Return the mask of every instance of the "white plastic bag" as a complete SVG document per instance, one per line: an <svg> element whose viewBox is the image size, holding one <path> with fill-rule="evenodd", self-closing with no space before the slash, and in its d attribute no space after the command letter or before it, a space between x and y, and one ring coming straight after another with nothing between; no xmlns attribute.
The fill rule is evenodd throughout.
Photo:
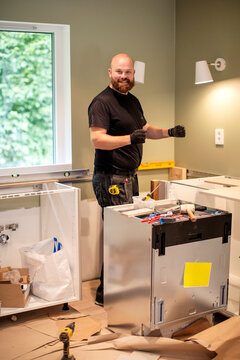
<svg viewBox="0 0 240 360"><path fill-rule="evenodd" d="M20 250L22 261L22 266L28 268L30 277L32 281L31 288L32 294L49 301L60 300L66 298L70 298L74 296L74 290L72 281L72 277L67 257L64 249L59 242L55 238L41 241L30 247L21 248Z"/></svg>

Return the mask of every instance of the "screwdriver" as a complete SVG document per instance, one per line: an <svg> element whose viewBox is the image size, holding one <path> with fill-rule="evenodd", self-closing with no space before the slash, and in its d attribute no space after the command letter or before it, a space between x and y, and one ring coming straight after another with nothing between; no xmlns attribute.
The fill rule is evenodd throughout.
<svg viewBox="0 0 240 360"><path fill-rule="evenodd" d="M142 201L147 201L150 197L151 199L151 195L152 195L154 191L156 191L161 184L160 182L154 189L143 198L142 197Z"/></svg>

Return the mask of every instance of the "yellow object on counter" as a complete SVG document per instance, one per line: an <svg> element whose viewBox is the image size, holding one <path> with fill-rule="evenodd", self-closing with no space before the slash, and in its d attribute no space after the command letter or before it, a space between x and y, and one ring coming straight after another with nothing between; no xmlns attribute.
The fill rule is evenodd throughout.
<svg viewBox="0 0 240 360"><path fill-rule="evenodd" d="M138 166L138 170L148 170L155 169L166 168L170 168L175 166L175 162L173 161L161 161L159 162L153 162L141 163L139 167Z"/></svg>

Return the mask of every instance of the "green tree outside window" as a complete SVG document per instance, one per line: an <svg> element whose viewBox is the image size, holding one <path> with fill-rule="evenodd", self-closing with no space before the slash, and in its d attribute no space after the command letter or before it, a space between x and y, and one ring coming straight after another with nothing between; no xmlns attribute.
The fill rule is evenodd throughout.
<svg viewBox="0 0 240 360"><path fill-rule="evenodd" d="M54 163L54 142L53 89L53 63L52 34L15 31L0 31L0 168L41 165L50 164Z"/></svg>

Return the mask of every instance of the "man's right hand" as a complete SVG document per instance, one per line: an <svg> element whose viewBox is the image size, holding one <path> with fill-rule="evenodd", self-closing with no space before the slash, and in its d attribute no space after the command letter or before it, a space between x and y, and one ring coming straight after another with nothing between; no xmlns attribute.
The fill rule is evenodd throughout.
<svg viewBox="0 0 240 360"><path fill-rule="evenodd" d="M131 144L145 143L146 135L146 130L142 129L138 129L134 131L133 132L130 136L131 142Z"/></svg>

